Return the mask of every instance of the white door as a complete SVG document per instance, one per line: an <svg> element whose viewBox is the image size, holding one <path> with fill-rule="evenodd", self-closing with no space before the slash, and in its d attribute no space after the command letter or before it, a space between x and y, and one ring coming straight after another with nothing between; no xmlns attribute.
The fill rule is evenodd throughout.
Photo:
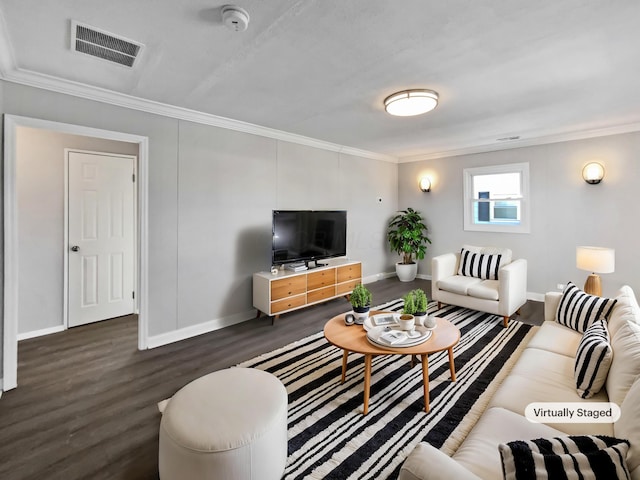
<svg viewBox="0 0 640 480"><path fill-rule="evenodd" d="M135 212L134 193L135 189L134 174L135 157L68 151L68 326L71 327L134 313L134 292Z"/></svg>

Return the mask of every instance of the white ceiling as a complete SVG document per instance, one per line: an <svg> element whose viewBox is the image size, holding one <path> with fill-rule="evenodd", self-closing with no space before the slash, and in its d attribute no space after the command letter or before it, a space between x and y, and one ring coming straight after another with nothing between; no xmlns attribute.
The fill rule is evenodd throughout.
<svg viewBox="0 0 640 480"><path fill-rule="evenodd" d="M0 74L3 79L106 99L134 97L207 114L405 160L500 148L592 135L601 132L640 130L640 0L400 0L239 0L235 3L248 11L252 19L246 32L233 32L222 25L220 9L224 2L209 0L0 0ZM70 26L72 19L145 44L139 60L132 70L70 50ZM391 93L409 88L429 88L440 93L440 104L432 113L416 117L391 117L383 111L382 100ZM521 139L501 143L496 139L517 136Z"/></svg>

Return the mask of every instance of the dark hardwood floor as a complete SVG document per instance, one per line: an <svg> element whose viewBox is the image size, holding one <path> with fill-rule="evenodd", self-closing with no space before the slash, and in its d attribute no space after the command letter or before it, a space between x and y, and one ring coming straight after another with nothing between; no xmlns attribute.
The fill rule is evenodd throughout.
<svg viewBox="0 0 640 480"><path fill-rule="evenodd" d="M188 382L210 372L231 366L321 330L326 320L351 308L343 298L284 315L272 326L270 318L264 317L155 349L144 351L137 351L137 317L123 317L76 328L60 333L19 342L18 388L4 393L0 399L0 478L6 480L21 479L157 479L158 430L160 418L156 404L174 393ZM430 295L430 282L423 279L404 284L393 278L366 285L373 293L374 305L400 297L412 288L423 288ZM528 302L522 310L520 320L539 325L543 317L542 303Z"/></svg>

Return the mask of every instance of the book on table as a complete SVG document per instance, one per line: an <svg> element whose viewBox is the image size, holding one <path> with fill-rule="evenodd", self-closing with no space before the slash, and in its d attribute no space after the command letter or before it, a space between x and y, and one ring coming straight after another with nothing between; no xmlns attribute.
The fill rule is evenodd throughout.
<svg viewBox="0 0 640 480"><path fill-rule="evenodd" d="M382 334L378 337L379 341L380 341L391 346L406 341L409 337L406 332L396 330L392 330Z"/></svg>

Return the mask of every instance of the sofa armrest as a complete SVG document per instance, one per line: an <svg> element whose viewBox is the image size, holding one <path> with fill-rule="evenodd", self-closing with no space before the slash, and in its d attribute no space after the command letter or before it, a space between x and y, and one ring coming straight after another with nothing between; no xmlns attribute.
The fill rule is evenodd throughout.
<svg viewBox="0 0 640 480"><path fill-rule="evenodd" d="M501 315L511 315L519 308L526 303L527 277L527 261L524 259L517 259L503 267L499 268L498 279L499 313Z"/></svg>
<svg viewBox="0 0 640 480"><path fill-rule="evenodd" d="M407 458L401 468L398 480L480 480L477 476L468 470L453 459L434 447L427 443L421 442L415 448Z"/></svg>
<svg viewBox="0 0 640 480"><path fill-rule="evenodd" d="M431 272L432 276L431 281L431 292L432 300L436 301L440 300L438 281L455 275L457 274L457 269L459 254L451 253L447 253L432 258L431 263Z"/></svg>
<svg viewBox="0 0 640 480"><path fill-rule="evenodd" d="M544 305L544 321L556 321L556 312L562 296L562 292L548 292L545 294Z"/></svg>
<svg viewBox="0 0 640 480"><path fill-rule="evenodd" d="M447 253L432 258L432 282L433 282L456 275L457 273L458 256L454 253Z"/></svg>

